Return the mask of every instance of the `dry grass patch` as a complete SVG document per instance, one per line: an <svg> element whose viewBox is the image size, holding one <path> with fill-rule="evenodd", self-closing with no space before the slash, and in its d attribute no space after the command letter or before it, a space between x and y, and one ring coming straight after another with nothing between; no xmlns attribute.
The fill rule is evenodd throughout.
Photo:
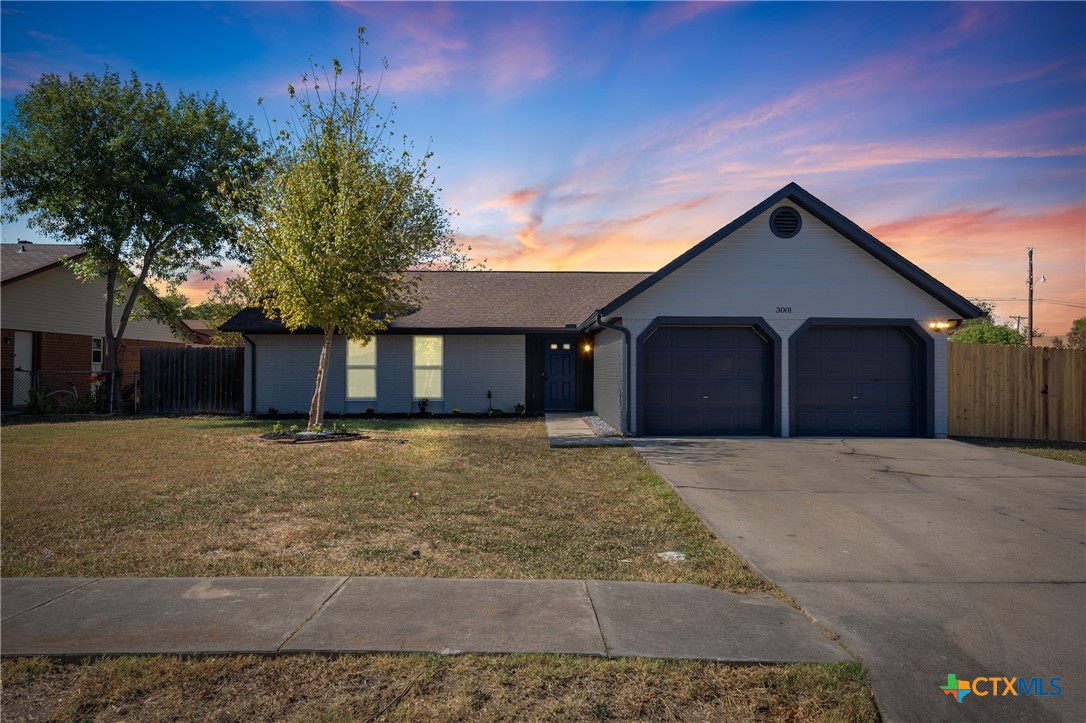
<svg viewBox="0 0 1086 723"><path fill-rule="evenodd" d="M866 676L859 664L734 667L694 662L619 660L537 655L451 657L379 654L354 657L324 658L311 656L271 658L237 657L181 660L167 657L103 660L67 666L36 658L3 662L3 720L311 720L406 721L410 720L573 721L612 720L877 721L877 715Z"/></svg>
<svg viewBox="0 0 1086 723"><path fill-rule="evenodd" d="M979 446L994 447L1000 448L1015 452L1086 466L1086 442L1033 441L1025 440L1011 440L980 438L954 437L959 441Z"/></svg>
<svg viewBox="0 0 1086 723"><path fill-rule="evenodd" d="M489 578L571 578L690 582L738 592L769 589L767 584L707 531L690 509L628 448L550 450L541 420L358 422L373 439L345 444L294 446L259 441L270 423L207 419L129 419L74 423L10 426L3 429L2 556L4 576L380 575ZM669 549L685 553L686 563L662 563L655 554Z"/></svg>

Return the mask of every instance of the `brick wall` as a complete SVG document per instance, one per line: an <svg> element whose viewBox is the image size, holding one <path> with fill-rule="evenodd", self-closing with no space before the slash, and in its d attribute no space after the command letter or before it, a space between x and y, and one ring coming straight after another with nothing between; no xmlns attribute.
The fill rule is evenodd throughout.
<svg viewBox="0 0 1086 723"><path fill-rule="evenodd" d="M93 382L91 375L92 366L91 347L91 336L42 332L35 332L33 345L34 369L39 372L40 384L44 391L70 390L73 385L80 396L90 393ZM184 343L124 339L121 344L120 363L122 388L129 389L134 386L140 367L140 349L147 347L185 347ZM13 371L14 365L14 344L3 343L0 347L0 403L5 409L12 406ZM14 330L3 329L2 334L5 339L14 337Z"/></svg>

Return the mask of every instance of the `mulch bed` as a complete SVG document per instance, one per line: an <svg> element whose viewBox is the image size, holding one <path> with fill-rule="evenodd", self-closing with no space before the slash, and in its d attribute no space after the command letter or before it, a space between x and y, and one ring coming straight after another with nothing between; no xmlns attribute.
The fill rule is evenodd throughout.
<svg viewBox="0 0 1086 723"><path fill-rule="evenodd" d="M353 432L322 432L318 433L308 432L288 432L276 433L272 432L261 435L261 439L281 444L312 444L342 442L361 440L371 438L367 435Z"/></svg>

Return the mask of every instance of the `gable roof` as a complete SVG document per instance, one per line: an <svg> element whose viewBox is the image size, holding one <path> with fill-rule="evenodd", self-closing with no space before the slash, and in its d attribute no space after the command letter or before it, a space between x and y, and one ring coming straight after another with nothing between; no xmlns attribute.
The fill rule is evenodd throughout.
<svg viewBox="0 0 1086 723"><path fill-rule="evenodd" d="M80 245L62 244L42 244L21 242L0 244L0 283L6 284L58 267L64 259L80 257L84 252Z"/></svg>
<svg viewBox="0 0 1086 723"><path fill-rule="evenodd" d="M437 330L468 332L574 330L577 323L600 306L650 275L646 272L537 272L515 271L418 271L419 290L422 301L417 311L394 319L389 326L389 332ZM223 331L258 333L287 333L280 321L268 319L259 308L246 308L219 327Z"/></svg>
<svg viewBox="0 0 1086 723"><path fill-rule="evenodd" d="M787 200L806 211L950 309L964 318L976 318L984 315L983 311L893 250L838 212L808 192L796 183L792 182L657 271L617 296L599 309L601 316L611 315L622 306L777 204ZM595 312L581 322L579 329L588 329L595 321Z"/></svg>

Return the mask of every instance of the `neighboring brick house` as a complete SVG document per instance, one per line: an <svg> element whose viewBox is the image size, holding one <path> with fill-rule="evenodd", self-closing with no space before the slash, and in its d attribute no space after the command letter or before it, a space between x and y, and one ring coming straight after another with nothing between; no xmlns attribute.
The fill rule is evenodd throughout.
<svg viewBox="0 0 1086 723"><path fill-rule="evenodd" d="M0 245L0 288L0 299L0 408L9 409L25 405L29 388L35 384L44 391L71 390L85 396L94 382L94 373L105 368L104 320L106 283L104 279L83 283L61 262L66 259L79 257L84 251L76 245L20 243ZM140 349L144 347L184 347L188 341L177 336L165 325L156 321L144 319L130 321L125 330L120 357L123 387L134 384L140 365Z"/></svg>

